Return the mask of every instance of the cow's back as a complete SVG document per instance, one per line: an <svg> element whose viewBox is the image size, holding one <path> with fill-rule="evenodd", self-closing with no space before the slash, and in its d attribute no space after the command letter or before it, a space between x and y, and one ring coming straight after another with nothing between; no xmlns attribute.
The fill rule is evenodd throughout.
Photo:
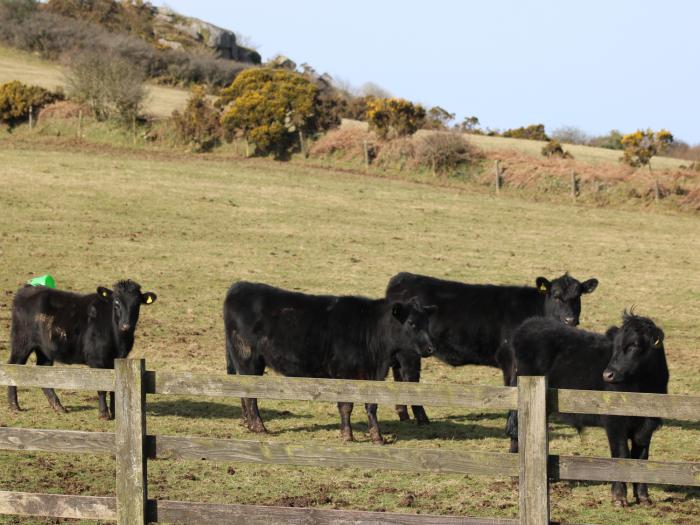
<svg viewBox="0 0 700 525"><path fill-rule="evenodd" d="M496 366L496 351L505 339L509 339L512 333L523 320L534 315L541 315L543 302L536 289L528 287L463 283L403 272L391 277L385 294L388 300L404 300L415 296L422 304L438 306L437 312L430 319L430 330L437 343L436 356L452 365L477 364Z"/></svg>

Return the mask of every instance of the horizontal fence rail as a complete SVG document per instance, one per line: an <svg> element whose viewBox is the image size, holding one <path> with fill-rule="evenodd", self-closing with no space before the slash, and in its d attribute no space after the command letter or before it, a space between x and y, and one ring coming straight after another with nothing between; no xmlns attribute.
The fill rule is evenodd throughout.
<svg viewBox="0 0 700 525"><path fill-rule="evenodd" d="M122 411L118 411L116 433L29 429L0 427L0 450L102 454L114 456L118 462L117 477L123 480L116 498L108 497L38 494L0 491L0 513L114 521L122 524L146 521L176 523L240 523L246 525L275 522L310 524L414 523L418 524L529 525L546 523L548 500L546 496L548 480L620 481L691 486L700 486L700 462L674 462L549 455L546 440L546 417L531 418L534 399L550 413L610 414L700 421L700 396L690 396L555 389L544 390L539 378L533 378L540 389L537 397L527 380L519 387L439 385L344 380L200 374L146 371L144 361L127 360L118 362L117 371L72 367L42 367L0 364L0 386L116 391ZM267 442L196 437L145 435L146 394L219 397L254 397L268 399L446 406L484 410L518 410L523 423L530 418L535 440L545 439L541 459L523 461L522 455L428 448L335 446L306 443ZM304 508L269 507L148 500L145 488L147 479L146 459L206 460L335 468L353 468L515 477L519 475L522 483L524 470L538 473L532 488L541 495L527 504L536 511L522 514L518 520L412 515ZM141 490L140 505L130 504L135 489Z"/></svg>

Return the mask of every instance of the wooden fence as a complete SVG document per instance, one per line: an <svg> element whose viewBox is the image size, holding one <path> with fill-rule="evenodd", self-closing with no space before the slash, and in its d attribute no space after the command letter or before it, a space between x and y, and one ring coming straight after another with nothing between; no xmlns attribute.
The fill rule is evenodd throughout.
<svg viewBox="0 0 700 525"><path fill-rule="evenodd" d="M78 368L0 365L0 386L116 391L115 433L27 429L0 427L0 450L103 454L116 456L116 497L77 496L0 491L0 514L105 520L130 525L158 522L195 525L240 523L247 525L278 523L309 524L396 524L541 525L550 523L548 485L551 480L620 481L700 486L700 463L652 461L548 455L547 414L553 412L646 416L700 421L700 396L684 396L547 389L543 377L521 377L518 387L469 386L222 375L216 376L146 371L144 360L117 360L114 370ZM321 446L310 443L288 443L146 435L146 394L169 395L247 397L317 401L446 406L474 409L519 410L520 453L516 454L391 447ZM520 519L491 519L243 505L224 505L147 499L147 460L171 458L324 467L347 467L519 477Z"/></svg>

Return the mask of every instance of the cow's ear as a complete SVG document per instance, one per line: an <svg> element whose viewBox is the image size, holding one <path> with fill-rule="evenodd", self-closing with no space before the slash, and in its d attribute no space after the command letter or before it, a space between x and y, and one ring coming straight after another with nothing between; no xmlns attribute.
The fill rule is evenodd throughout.
<svg viewBox="0 0 700 525"><path fill-rule="evenodd" d="M536 287L539 292L543 294L548 294L551 288L551 284L549 280L543 277L538 277L536 280Z"/></svg>
<svg viewBox="0 0 700 525"><path fill-rule="evenodd" d="M146 305L149 305L155 302L157 298L156 294L152 292L146 292L142 294L142 303Z"/></svg>
<svg viewBox="0 0 700 525"><path fill-rule="evenodd" d="M582 283L582 294L586 294L591 293L597 288L598 284L598 280L594 278L592 278Z"/></svg>
<svg viewBox="0 0 700 525"><path fill-rule="evenodd" d="M438 309L437 305L430 305L422 307L428 316L432 316Z"/></svg>
<svg viewBox="0 0 700 525"><path fill-rule="evenodd" d="M101 286L97 288L97 293L101 298L110 299L112 298L113 292L113 291L107 288Z"/></svg>
<svg viewBox="0 0 700 525"><path fill-rule="evenodd" d="M662 348L663 347L664 333L660 328L656 328L655 332L652 336L652 344L653 348L658 349Z"/></svg>
<svg viewBox="0 0 700 525"><path fill-rule="evenodd" d="M614 340L615 337L619 331L619 327L615 326L610 326L605 333L605 336L610 340Z"/></svg>
<svg viewBox="0 0 700 525"><path fill-rule="evenodd" d="M406 304L399 302L395 302L392 306L392 314L400 323L404 323L408 317L409 313L409 308Z"/></svg>

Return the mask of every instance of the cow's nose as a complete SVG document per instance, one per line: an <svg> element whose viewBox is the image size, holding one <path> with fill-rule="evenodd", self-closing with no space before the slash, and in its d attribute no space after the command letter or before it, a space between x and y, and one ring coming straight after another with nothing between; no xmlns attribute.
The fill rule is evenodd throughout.
<svg viewBox="0 0 700 525"><path fill-rule="evenodd" d="M565 317L564 320L565 324L572 326L576 326L578 323L576 318L574 317Z"/></svg>
<svg viewBox="0 0 700 525"><path fill-rule="evenodd" d="M603 379L607 382L611 382L615 379L615 375L614 371L609 370L605 370L603 373Z"/></svg>
<svg viewBox="0 0 700 525"><path fill-rule="evenodd" d="M130 324L121 324L120 326L120 330L125 332L130 330L131 327Z"/></svg>

